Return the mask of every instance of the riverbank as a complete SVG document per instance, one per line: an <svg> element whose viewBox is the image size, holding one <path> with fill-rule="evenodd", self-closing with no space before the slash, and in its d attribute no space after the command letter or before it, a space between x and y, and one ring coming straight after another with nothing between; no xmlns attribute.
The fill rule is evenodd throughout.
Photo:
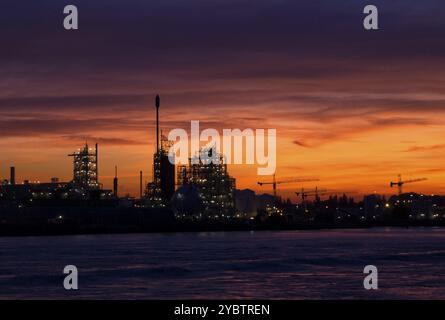
<svg viewBox="0 0 445 320"><path fill-rule="evenodd" d="M413 228L422 227L445 227L445 222L437 223L429 221L396 222L388 223L377 222L371 223L317 223L305 224L273 223L259 223L245 220L225 223L217 222L177 222L159 223L151 225L143 224L122 225L118 224L113 225L109 224L100 225L96 224L88 224L58 223L39 225L0 225L0 237L31 236L52 236L75 235L114 234L133 234L156 233L197 232L223 232L246 231L266 231L289 230L326 230L349 229L365 229L379 227Z"/></svg>

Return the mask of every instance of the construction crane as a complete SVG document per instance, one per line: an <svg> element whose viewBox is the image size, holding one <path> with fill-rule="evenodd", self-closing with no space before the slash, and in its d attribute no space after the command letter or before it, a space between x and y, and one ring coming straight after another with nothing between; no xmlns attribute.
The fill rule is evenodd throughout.
<svg viewBox="0 0 445 320"><path fill-rule="evenodd" d="M307 197L311 196L315 196L316 200L318 197L318 196L326 194L328 190L324 189L318 189L318 187L314 188L316 189L310 190L306 190L303 188L302 187L301 192L296 192L294 193L298 196L301 196L302 200L303 203Z"/></svg>
<svg viewBox="0 0 445 320"><path fill-rule="evenodd" d="M301 192L296 192L294 193L298 196L301 196L302 202L303 208L304 206L304 211L307 212L307 205L306 198L310 196L315 196L316 201L320 197L318 196L326 194L327 190L325 189L318 189L318 187L314 188L316 189L310 190L306 190L303 188L302 187Z"/></svg>
<svg viewBox="0 0 445 320"><path fill-rule="evenodd" d="M302 182L317 181L320 179L308 178L294 178L281 180L277 181L276 178L275 173L273 176L273 181L269 182L258 182L258 185L262 186L265 185L272 185L273 189L273 194L276 199L277 197L277 185L280 184L298 182Z"/></svg>
<svg viewBox="0 0 445 320"><path fill-rule="evenodd" d="M403 185L407 183L411 183L415 182L424 181L428 179L426 178L420 178L407 180L403 181L401 176L399 173L398 177L398 181L396 182L390 182L390 185L391 189L393 186L398 186L398 194L401 195L403 190Z"/></svg>

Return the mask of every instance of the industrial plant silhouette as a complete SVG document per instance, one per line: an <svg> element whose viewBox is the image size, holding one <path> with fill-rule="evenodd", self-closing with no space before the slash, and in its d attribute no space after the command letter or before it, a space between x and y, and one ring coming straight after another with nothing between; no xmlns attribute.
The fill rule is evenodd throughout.
<svg viewBox="0 0 445 320"><path fill-rule="evenodd" d="M274 174L271 181L258 181L258 186L272 186L273 194L256 195L253 190L236 190L236 180L230 175L222 154L212 154L220 160L216 163L202 161L197 154L189 159L189 163L175 166L169 159L168 151L173 143L161 134L159 117L161 100L158 94L155 99L156 117L156 149L153 156L153 180L144 186L141 170L139 174L139 198L119 197L118 169L116 165L112 191L104 189L100 179L99 162L100 157L98 143L93 149L87 144L68 156L73 158L73 176L71 181L64 182L52 177L50 182L33 182L26 180L21 183L16 182L16 167L10 167L10 177L0 183L0 235L17 234L56 234L79 233L170 231L183 230L224 230L365 227L380 225L445 225L445 196L403 193L403 184L427 180L423 178L403 180L400 174L396 182L390 182L390 187L398 186L398 194L387 198L378 194L365 195L361 201L343 194L338 196L336 191L317 187L295 192L302 200L294 204L288 199L282 199L278 196L277 189L279 185L289 183L319 181L315 178L276 179ZM213 153L213 148L203 148L200 152Z"/></svg>

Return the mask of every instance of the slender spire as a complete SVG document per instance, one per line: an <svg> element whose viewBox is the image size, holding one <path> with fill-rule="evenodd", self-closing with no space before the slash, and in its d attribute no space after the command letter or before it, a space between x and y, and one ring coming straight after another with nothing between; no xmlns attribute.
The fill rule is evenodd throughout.
<svg viewBox="0 0 445 320"><path fill-rule="evenodd" d="M159 150L159 114L160 102L160 98L158 94L155 99L156 113L156 151L158 154Z"/></svg>
<svg viewBox="0 0 445 320"><path fill-rule="evenodd" d="M99 158L98 151L98 143L96 143L95 146L95 158L96 166L95 170L96 172L96 181L98 185L99 183L99 163L98 156Z"/></svg>
<svg viewBox="0 0 445 320"><path fill-rule="evenodd" d="M139 180L140 184L140 197L142 200L143 190L143 171L140 171L140 182Z"/></svg>
<svg viewBox="0 0 445 320"><path fill-rule="evenodd" d="M113 189L114 195L117 199L118 195L118 179L117 174L118 176L117 166L115 166L115 176L113 182Z"/></svg>

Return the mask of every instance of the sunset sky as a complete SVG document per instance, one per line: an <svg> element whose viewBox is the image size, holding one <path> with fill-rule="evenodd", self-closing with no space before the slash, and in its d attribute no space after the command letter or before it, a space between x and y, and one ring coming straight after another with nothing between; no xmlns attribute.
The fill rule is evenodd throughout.
<svg viewBox="0 0 445 320"><path fill-rule="evenodd" d="M405 191L445 194L445 122L445 4L443 0L375 0L371 1L351 0L162 0L83 0L71 1L43 0L35 1L3 0L0 13L0 178L8 178L10 165L15 165L19 182L25 179L47 181L53 176L68 181L72 176L72 159L66 156L80 147L86 141L100 144L100 178L106 188L111 188L115 165L119 166L120 192L136 194L139 170L143 170L147 181L151 180L151 167L155 133L153 100L156 94L161 94L161 124L165 133L174 128L190 129L190 120L200 120L202 128L277 128L277 178L316 176L321 181L282 185L279 194L289 197L296 189L319 187L359 195L375 192L389 194L397 192L388 186L400 173L405 179L427 177L427 181L406 185ZM270 188L258 186L256 182L273 178L256 176L256 166L230 166L230 172L237 180L237 187L254 189L259 192L271 192ZM371 3L379 8L380 31L365 31L362 26L364 5ZM79 8L79 31L66 31L63 27L63 6L74 3Z"/></svg>

